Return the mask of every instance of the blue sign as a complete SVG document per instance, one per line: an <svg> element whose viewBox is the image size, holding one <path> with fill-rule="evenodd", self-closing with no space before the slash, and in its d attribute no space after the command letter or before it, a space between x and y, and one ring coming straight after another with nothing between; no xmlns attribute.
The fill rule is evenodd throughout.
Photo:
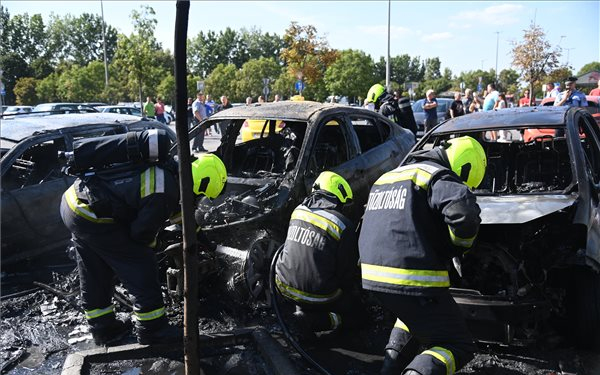
<svg viewBox="0 0 600 375"><path fill-rule="evenodd" d="M477 91L480 92L481 92L482 88L482 84L481 83L482 82L478 83L477 87Z"/></svg>
<svg viewBox="0 0 600 375"><path fill-rule="evenodd" d="M295 84L295 88L297 91L301 91L304 90L305 86L304 82L300 80L297 80Z"/></svg>

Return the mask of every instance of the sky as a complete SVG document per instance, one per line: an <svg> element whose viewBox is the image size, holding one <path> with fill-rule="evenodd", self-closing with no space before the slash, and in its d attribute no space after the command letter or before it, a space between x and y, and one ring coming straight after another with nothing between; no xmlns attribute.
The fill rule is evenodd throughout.
<svg viewBox="0 0 600 375"><path fill-rule="evenodd" d="M408 54L422 59L440 57L442 70L447 67L456 75L462 71L495 69L497 64L498 71L511 67L511 42L520 41L526 28L534 21L543 28L550 43L564 48L561 63L570 65L576 75L582 66L593 61L600 61L600 1L588 1L391 1L391 28L390 56ZM228 27L236 30L254 28L282 36L291 22L296 21L302 25L310 24L316 27L319 35L326 37L331 47L338 49L356 49L364 51L376 61L387 54L388 1L207 1L191 0L188 37L196 36L200 31L220 31ZM133 29L130 17L132 10L139 10L143 4L150 5L156 12L158 22L155 35L164 48L173 49L176 1L128 1L104 0L102 4L106 23L129 35ZM46 23L51 13L58 15L90 13L101 14L101 1L49 1L3 0L2 5L12 14L41 14Z"/></svg>

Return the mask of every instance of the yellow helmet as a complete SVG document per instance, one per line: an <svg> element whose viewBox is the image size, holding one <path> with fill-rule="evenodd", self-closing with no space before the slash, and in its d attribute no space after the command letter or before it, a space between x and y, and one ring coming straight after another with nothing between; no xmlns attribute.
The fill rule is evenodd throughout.
<svg viewBox="0 0 600 375"><path fill-rule="evenodd" d="M467 136L463 136L448 141L449 145L445 150L449 162L452 170L471 188L477 187L483 179L487 164L487 160L484 149L478 141L471 137Z"/></svg>
<svg viewBox="0 0 600 375"><path fill-rule="evenodd" d="M369 90L366 99L367 103L376 103L378 98L385 92L385 88L383 85L379 84L374 84Z"/></svg>
<svg viewBox="0 0 600 375"><path fill-rule="evenodd" d="M318 177L315 181L313 185L313 192L317 190L323 190L329 192L333 194L339 199L341 203L345 203L353 198L353 194L350 186L344 178L337 174L333 172L327 171L323 171Z"/></svg>
<svg viewBox="0 0 600 375"><path fill-rule="evenodd" d="M220 195L227 181L227 172L224 164L218 156L211 154L202 154L199 158L192 163L193 190L196 195L200 195L202 194L209 198L213 199Z"/></svg>

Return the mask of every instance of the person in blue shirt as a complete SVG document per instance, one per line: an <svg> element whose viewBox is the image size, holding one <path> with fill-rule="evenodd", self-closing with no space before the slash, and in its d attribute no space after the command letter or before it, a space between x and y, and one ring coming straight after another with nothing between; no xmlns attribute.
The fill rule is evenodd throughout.
<svg viewBox="0 0 600 375"><path fill-rule="evenodd" d="M426 93L426 98L422 105L423 107L425 118L424 127L424 131L427 132L435 126L436 126L438 122L437 109L437 101L435 97L435 90L429 89Z"/></svg>
<svg viewBox="0 0 600 375"><path fill-rule="evenodd" d="M585 94L575 88L575 83L578 79L575 77L569 77L565 83L565 91L559 93L554 102L554 106L561 106L566 105L572 107L587 107L588 105L587 100Z"/></svg>

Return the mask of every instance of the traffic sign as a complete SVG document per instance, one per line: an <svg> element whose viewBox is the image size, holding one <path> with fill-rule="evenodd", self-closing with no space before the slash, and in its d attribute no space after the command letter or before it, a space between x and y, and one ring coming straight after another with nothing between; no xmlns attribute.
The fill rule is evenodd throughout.
<svg viewBox="0 0 600 375"><path fill-rule="evenodd" d="M199 91L203 91L205 86L205 85L204 81L197 81L197 90Z"/></svg>
<svg viewBox="0 0 600 375"><path fill-rule="evenodd" d="M263 89L263 95L266 97L268 97L270 93L270 90L266 85Z"/></svg>
<svg viewBox="0 0 600 375"><path fill-rule="evenodd" d="M302 80L298 80L297 82L296 80L295 87L296 91L301 91L305 89L305 85L303 81Z"/></svg>

